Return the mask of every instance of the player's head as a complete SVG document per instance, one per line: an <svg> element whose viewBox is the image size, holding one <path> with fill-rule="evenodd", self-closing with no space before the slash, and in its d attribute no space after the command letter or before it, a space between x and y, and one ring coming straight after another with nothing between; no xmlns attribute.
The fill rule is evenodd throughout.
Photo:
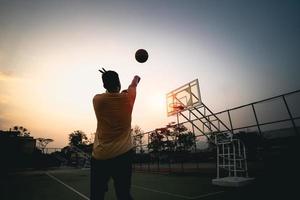
<svg viewBox="0 0 300 200"><path fill-rule="evenodd" d="M109 92L119 92L121 88L121 86L118 74L114 71L104 71L104 73L102 75L102 79L104 88Z"/></svg>

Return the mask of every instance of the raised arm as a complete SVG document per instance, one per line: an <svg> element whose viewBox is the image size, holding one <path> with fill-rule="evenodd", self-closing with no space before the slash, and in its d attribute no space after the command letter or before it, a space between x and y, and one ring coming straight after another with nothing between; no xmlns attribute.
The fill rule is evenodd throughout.
<svg viewBox="0 0 300 200"><path fill-rule="evenodd" d="M135 100L136 94L136 88L141 78L139 76L135 75L133 79L126 92L128 92L129 97L132 103L133 105Z"/></svg>

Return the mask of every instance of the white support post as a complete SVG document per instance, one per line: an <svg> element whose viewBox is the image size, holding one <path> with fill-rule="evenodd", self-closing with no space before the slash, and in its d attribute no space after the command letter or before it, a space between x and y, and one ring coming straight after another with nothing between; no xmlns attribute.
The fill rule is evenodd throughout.
<svg viewBox="0 0 300 200"><path fill-rule="evenodd" d="M217 178L212 181L214 185L240 186L251 180L248 178L248 170L246 156L246 151L244 143L240 140L233 137L234 131L229 111L227 111L229 118L230 128L218 117L220 113L213 113L201 100L198 79L197 79L189 83L172 91L167 94L167 102L172 103L167 105L167 112L168 116L177 115L177 124L179 124L180 119L179 114L189 122L192 124L193 132L195 128L201 132L206 137L209 142L214 143L217 147L217 161L216 165L217 169ZM198 90L198 94L192 91L192 87L196 87ZM184 97L190 99L189 103L182 101ZM215 136L213 141L209 136L209 132ZM223 176L222 170L228 171L228 173ZM176 108L175 104L179 105L183 108L177 109ZM187 118L184 113L188 112L189 116ZM194 122L196 121L201 123L199 125Z"/></svg>
<svg viewBox="0 0 300 200"><path fill-rule="evenodd" d="M225 167L225 150L224 143L222 143L222 154L223 164L224 169Z"/></svg>
<svg viewBox="0 0 300 200"><path fill-rule="evenodd" d="M230 154L231 153L230 150L230 146L231 145L227 144L227 152L228 150L227 154L228 158L227 156L228 164L228 168L229 176L231 176L231 167Z"/></svg>
<svg viewBox="0 0 300 200"><path fill-rule="evenodd" d="M239 168L243 169L242 168L242 162L241 158L243 158L242 154L241 153L241 144L239 139L238 142L238 149L239 163Z"/></svg>
<svg viewBox="0 0 300 200"><path fill-rule="evenodd" d="M236 152L235 145L235 141L234 139L232 143L233 147L233 161L234 173L234 177L238 176L237 175L236 162Z"/></svg>

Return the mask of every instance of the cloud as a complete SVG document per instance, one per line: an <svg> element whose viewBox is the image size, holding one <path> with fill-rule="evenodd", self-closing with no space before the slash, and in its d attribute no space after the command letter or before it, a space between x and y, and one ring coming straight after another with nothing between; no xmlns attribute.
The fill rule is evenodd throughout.
<svg viewBox="0 0 300 200"><path fill-rule="evenodd" d="M0 81L11 81L16 80L16 76L15 78L12 74L3 72L4 71L0 71Z"/></svg>
<svg viewBox="0 0 300 200"><path fill-rule="evenodd" d="M6 130L8 127L9 122L10 124L9 120L1 116L0 117L0 130Z"/></svg>
<svg viewBox="0 0 300 200"><path fill-rule="evenodd" d="M11 120L9 119L11 118L9 114L9 111L10 107L7 102L0 102L0 130L2 130L7 129L7 128L10 124ZM2 100L1 96L0 97Z"/></svg>
<svg viewBox="0 0 300 200"><path fill-rule="evenodd" d="M12 109L11 100L11 95L9 91L11 89L8 87L13 81L18 80L10 73L6 73L2 71L0 71L0 92L1 90L0 97L0 130L4 130L7 129L7 128L11 122L11 116L10 114Z"/></svg>

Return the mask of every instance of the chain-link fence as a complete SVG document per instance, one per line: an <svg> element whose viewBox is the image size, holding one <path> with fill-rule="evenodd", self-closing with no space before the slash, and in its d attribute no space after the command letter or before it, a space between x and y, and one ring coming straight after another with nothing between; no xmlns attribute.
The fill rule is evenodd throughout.
<svg viewBox="0 0 300 200"><path fill-rule="evenodd" d="M139 170L153 172L173 172L200 171L214 171L215 167L215 146L208 142L208 137L212 137L212 133L204 122L205 117L221 131L226 132L225 126L229 128L234 135L242 140L246 145L247 149L248 159L254 163L261 162L268 151L271 154L277 153L299 138L300 112L300 90L292 92L259 101L229 109L219 112L202 116L194 116L187 113L188 120L178 115L175 118L176 123L172 123L162 128L147 132L134 135L135 150L134 169ZM198 109L202 109L200 104ZM221 120L224 124L220 123Z"/></svg>

